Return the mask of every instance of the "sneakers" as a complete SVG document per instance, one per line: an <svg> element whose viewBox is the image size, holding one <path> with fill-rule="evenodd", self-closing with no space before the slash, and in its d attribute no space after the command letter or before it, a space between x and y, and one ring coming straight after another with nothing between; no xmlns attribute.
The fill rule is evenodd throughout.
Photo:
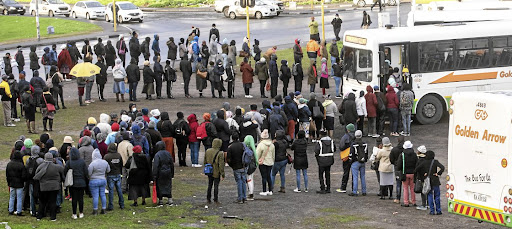
<svg viewBox="0 0 512 229"><path fill-rule="evenodd" d="M203 166L199 164L192 164L191 168L192 167L199 168Z"/></svg>
<svg viewBox="0 0 512 229"><path fill-rule="evenodd" d="M254 201L254 195L253 194L249 194L249 196L247 198L248 201Z"/></svg>
<svg viewBox="0 0 512 229"><path fill-rule="evenodd" d="M396 199L392 202L399 204L400 204L400 200Z"/></svg>
<svg viewBox="0 0 512 229"><path fill-rule="evenodd" d="M16 127L16 125L11 123L6 125L8 127Z"/></svg>
<svg viewBox="0 0 512 229"><path fill-rule="evenodd" d="M416 209L419 210L423 210L423 211L427 210L427 207L425 206L417 206Z"/></svg>
<svg viewBox="0 0 512 229"><path fill-rule="evenodd" d="M251 95L245 95L245 98L253 98L253 96Z"/></svg>
<svg viewBox="0 0 512 229"><path fill-rule="evenodd" d="M92 102L89 100L85 100L85 104L90 104Z"/></svg>
<svg viewBox="0 0 512 229"><path fill-rule="evenodd" d="M377 138L381 136L378 134L373 134L372 136L373 138Z"/></svg>
<svg viewBox="0 0 512 229"><path fill-rule="evenodd" d="M70 195L68 194L65 198L65 200L69 200L70 199Z"/></svg>
<svg viewBox="0 0 512 229"><path fill-rule="evenodd" d="M340 99L343 97L339 95L338 95L336 96L335 97L335 98Z"/></svg>
<svg viewBox="0 0 512 229"><path fill-rule="evenodd" d="M79 216L79 218L84 218L84 214L82 213L80 213Z"/></svg>
<svg viewBox="0 0 512 229"><path fill-rule="evenodd" d="M71 218L73 219L77 219L78 218L76 214L73 214Z"/></svg>
<svg viewBox="0 0 512 229"><path fill-rule="evenodd" d="M352 192L348 194L348 196L352 196L357 197L358 195L359 194L355 194Z"/></svg>
<svg viewBox="0 0 512 229"><path fill-rule="evenodd" d="M273 194L273 192L272 191L268 191L267 194L268 196L272 196Z"/></svg>
<svg viewBox="0 0 512 229"><path fill-rule="evenodd" d="M260 192L259 195L262 196L267 196L267 192Z"/></svg>
<svg viewBox="0 0 512 229"><path fill-rule="evenodd" d="M306 193L308 193L308 190L306 189L303 191Z"/></svg>
<svg viewBox="0 0 512 229"><path fill-rule="evenodd" d="M336 189L336 192L339 193L346 193L346 190L338 189Z"/></svg>
<svg viewBox="0 0 512 229"><path fill-rule="evenodd" d="M292 191L296 193L301 193L301 190L297 188Z"/></svg>

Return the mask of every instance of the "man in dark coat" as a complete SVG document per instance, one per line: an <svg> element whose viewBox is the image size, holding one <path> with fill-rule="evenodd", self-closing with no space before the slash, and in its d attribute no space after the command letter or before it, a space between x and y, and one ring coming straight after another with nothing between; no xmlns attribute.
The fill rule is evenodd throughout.
<svg viewBox="0 0 512 229"><path fill-rule="evenodd" d="M246 176L247 176L245 168L243 162L244 148L244 144L239 141L239 134L235 132L232 137L233 141L228 148L227 153L226 160L229 165L233 170L235 180L237 184L238 190L238 194L237 203L242 204L247 200Z"/></svg>
<svg viewBox="0 0 512 229"><path fill-rule="evenodd" d="M178 153L179 165L182 166L186 167L186 151L188 144L188 135L189 137L191 131L190 127L184 118L184 114L182 112L178 112L177 115L177 119L173 124L175 132L174 138L175 136L176 144L178 149Z"/></svg>
<svg viewBox="0 0 512 229"><path fill-rule="evenodd" d="M216 24L212 24L212 28L210 29L209 38L208 40L211 40L212 35L215 34L218 40L220 40L219 30L216 28Z"/></svg>
<svg viewBox="0 0 512 229"><path fill-rule="evenodd" d="M168 47L168 52L167 59L171 60L172 64L172 68L174 68L174 64L176 59L177 59L177 52L178 46L175 44L174 39L173 37L170 37L168 41L166 43Z"/></svg>
<svg viewBox="0 0 512 229"><path fill-rule="evenodd" d="M307 104L308 107L311 112L314 113L314 107L319 107L321 113L324 114L324 108L321 102L316 99L316 94L312 93L311 92L309 101ZM316 131L309 134L313 137L311 138L316 140L320 138L320 129L322 129L323 117L321 118L316 118L312 116L312 118L315 123L316 127ZM316 139L315 137L316 135Z"/></svg>
<svg viewBox="0 0 512 229"><path fill-rule="evenodd" d="M222 96L222 92L224 88L223 86L223 82L221 76L223 73L224 75L224 69L223 65L222 60L218 59L216 64L214 68L213 75L213 80L215 87L218 91L219 95L219 98L225 98ZM213 95L212 97L214 97Z"/></svg>
<svg viewBox="0 0 512 229"><path fill-rule="evenodd" d="M153 179L156 184L157 195L159 200L158 205L163 205L163 197L168 197L168 205L173 204L172 195L172 179L174 176L174 161L169 152L165 150L166 146L163 141L157 142L155 147L157 152L154 158L152 167L153 171Z"/></svg>
<svg viewBox="0 0 512 229"><path fill-rule="evenodd" d="M20 46L17 47L18 50L16 54L15 55L15 61L16 61L18 65L18 70L20 74L24 69L25 63L24 55L23 54L22 47Z"/></svg>
<svg viewBox="0 0 512 229"><path fill-rule="evenodd" d="M400 156L404 149L403 146L405 140L403 136L399 136L397 139L397 146L393 147L389 156L391 164L393 164L395 167L396 187L396 197L394 201L396 203L400 203L401 196L402 192L402 183L400 179L397 175L399 173L396 168L397 164L398 157Z"/></svg>
<svg viewBox="0 0 512 229"><path fill-rule="evenodd" d="M330 193L330 168L334 162L334 152L336 151L336 147L332 139L328 136L326 131L322 130L320 135L322 136L315 146L315 155L318 163L320 186L320 190L316 193L323 194ZM325 182L323 181L325 177Z"/></svg>
<svg viewBox="0 0 512 229"><path fill-rule="evenodd" d="M277 66L277 56L273 54L271 55L271 59L269 63L269 70L271 82L271 98L273 98L277 95L277 91L279 75L279 70Z"/></svg>
<svg viewBox="0 0 512 229"><path fill-rule="evenodd" d="M105 86L105 85L107 82L107 69L108 67L104 64L103 57L99 56L98 55L98 60L96 63L97 66L101 69L100 73L96 75L96 81L98 89L99 99L100 101L105 102L106 102L106 100L103 94Z"/></svg>
<svg viewBox="0 0 512 229"><path fill-rule="evenodd" d="M343 114L345 125L349 124L353 124L356 125L358 120L358 118L355 100L355 94L351 92L348 96L347 100L344 101L338 109L341 114ZM357 130L357 125L356 128Z"/></svg>
<svg viewBox="0 0 512 229"><path fill-rule="evenodd" d="M129 65L127 66L126 70L127 78L129 86L129 93L130 101L134 101L137 102L140 100L137 100L136 95L136 91L138 83L140 80L140 70L138 64L137 66L138 60L137 62L138 56L136 60L136 58L132 58Z"/></svg>
<svg viewBox="0 0 512 229"><path fill-rule="evenodd" d="M140 44L138 38L138 33L134 31L132 34L132 37L129 42L129 51L132 58L133 59L135 59L135 64L138 65L138 63L139 57L141 53Z"/></svg>
<svg viewBox="0 0 512 229"><path fill-rule="evenodd" d="M292 74L294 78L295 86L295 91L297 91L301 92L302 90L302 82L304 77L302 65L299 61L299 63L295 63L292 68Z"/></svg>
<svg viewBox="0 0 512 229"><path fill-rule="evenodd" d="M34 99L36 103L36 107L39 107L41 103L42 98L43 88L46 87L46 82L40 77L39 76L39 72L37 71L35 71L33 76L30 81L30 85L34 88Z"/></svg>
<svg viewBox="0 0 512 229"><path fill-rule="evenodd" d="M33 71L35 71L39 69L40 67L39 63L39 59L36 53L36 46L31 46L30 49L31 51L29 55L30 63L30 69Z"/></svg>
<svg viewBox="0 0 512 229"><path fill-rule="evenodd" d="M270 124L270 128L269 131L271 139L275 139L275 135L278 130L285 130L285 125L286 127L287 120L282 117L284 116L281 116L281 108L278 106L274 106L271 113L270 114L269 120Z"/></svg>
<svg viewBox="0 0 512 229"><path fill-rule="evenodd" d="M331 21L336 39L336 41L339 41L340 39L339 34L341 30L342 20L341 18L340 20L339 14L336 13L335 18Z"/></svg>
<svg viewBox="0 0 512 229"><path fill-rule="evenodd" d="M228 123L225 120L225 113L223 110L219 110L218 112L217 110L217 118L213 121L213 125L214 123L217 134L217 138L221 139L222 141L222 145L220 149L221 151L226 152L227 152L231 134Z"/></svg>
<svg viewBox="0 0 512 229"><path fill-rule="evenodd" d="M105 54L105 46L102 42L102 38L98 38L98 42L95 46L94 44L94 50L95 54L99 57L100 56L104 56Z"/></svg>
<svg viewBox="0 0 512 229"><path fill-rule="evenodd" d="M149 61L150 59L150 43L151 39L150 37L146 37L144 41L142 43L140 47L141 51L141 52L143 55L145 60Z"/></svg>
<svg viewBox="0 0 512 229"><path fill-rule="evenodd" d="M161 93L162 89L162 76L164 72L164 70L160 62L161 57L159 55L154 57L155 60L154 67L155 78L156 88L157 99L162 99Z"/></svg>
<svg viewBox="0 0 512 229"><path fill-rule="evenodd" d="M288 94L287 90L290 78L291 78L291 71L287 64L289 63L285 60L281 60L281 65L280 70L281 72L280 79L283 83L283 95L287 95Z"/></svg>
<svg viewBox="0 0 512 229"><path fill-rule="evenodd" d="M287 119L288 124L287 133L293 141L295 134L295 128L296 122L298 119L298 105L294 102L290 96L285 96L285 103L283 106L283 110L285 113L288 120Z"/></svg>
<svg viewBox="0 0 512 229"><path fill-rule="evenodd" d="M192 67L191 63L188 59L187 56L183 56L185 57L180 61L180 70L183 74L184 86L185 97L188 98L192 98L189 93L189 85L192 74Z"/></svg>
<svg viewBox="0 0 512 229"><path fill-rule="evenodd" d="M22 155L20 151L15 151L11 160L7 165L6 172L7 184L10 190L10 196L8 209L9 211L9 215L13 215L15 210L16 210L18 216L23 216L22 212L23 196L23 192L24 182L28 179L28 174L27 170L23 164ZM14 204L16 201L16 209Z"/></svg>
<svg viewBox="0 0 512 229"><path fill-rule="evenodd" d="M121 154L118 153L117 149L117 145L114 143L110 143L107 149L107 154L104 156L104 160L108 162L110 168L110 172L108 172L107 176L108 192L109 190L108 197L108 204L107 211L110 211L114 209L113 205L114 191L114 186L118 196L120 209L124 209L124 199L121 187L121 175L124 163Z"/></svg>

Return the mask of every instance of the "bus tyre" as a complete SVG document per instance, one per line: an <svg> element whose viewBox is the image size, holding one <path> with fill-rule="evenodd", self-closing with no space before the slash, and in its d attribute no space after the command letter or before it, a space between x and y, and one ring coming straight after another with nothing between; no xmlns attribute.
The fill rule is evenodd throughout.
<svg viewBox="0 0 512 229"><path fill-rule="evenodd" d="M444 109L443 110L443 105L441 101L439 99L432 95L428 95L421 99L417 105L416 112L416 118L418 122L424 125L427 124L434 124L436 123L442 118Z"/></svg>
<svg viewBox="0 0 512 229"><path fill-rule="evenodd" d="M360 7L364 7L366 4L365 0L360 0L357 2L357 6Z"/></svg>

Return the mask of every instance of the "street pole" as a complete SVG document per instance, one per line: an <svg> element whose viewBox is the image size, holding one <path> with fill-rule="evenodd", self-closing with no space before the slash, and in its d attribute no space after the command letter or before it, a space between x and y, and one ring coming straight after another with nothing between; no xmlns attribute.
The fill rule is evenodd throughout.
<svg viewBox="0 0 512 229"><path fill-rule="evenodd" d="M310 8L313 12L314 7L313 0L310 0Z"/></svg>
<svg viewBox="0 0 512 229"><path fill-rule="evenodd" d="M38 0L34 1L36 2L36 24L37 36L37 40L40 41L40 30L39 15L39 3L38 5L39 1Z"/></svg>
<svg viewBox="0 0 512 229"><path fill-rule="evenodd" d="M247 31L248 45L250 48L250 31L249 14L249 0L246 5L246 25Z"/></svg>
<svg viewBox="0 0 512 229"><path fill-rule="evenodd" d="M321 9L322 25L322 37L325 42L325 25L324 10L324 0L321 0Z"/></svg>
<svg viewBox="0 0 512 229"><path fill-rule="evenodd" d="M116 2L117 1L113 0L113 6L112 4L113 8L112 7L113 15L113 19L114 21L113 20L114 26L114 32L117 32L117 22L116 7Z"/></svg>
<svg viewBox="0 0 512 229"><path fill-rule="evenodd" d="M401 26L400 19L400 0L397 0L397 27L400 27Z"/></svg>

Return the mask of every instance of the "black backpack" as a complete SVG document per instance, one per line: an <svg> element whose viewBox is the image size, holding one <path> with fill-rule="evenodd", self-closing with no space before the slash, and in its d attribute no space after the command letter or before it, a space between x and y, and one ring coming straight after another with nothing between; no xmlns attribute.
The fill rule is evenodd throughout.
<svg viewBox="0 0 512 229"><path fill-rule="evenodd" d="M368 158L367 157L367 147L368 147L366 143L353 143L355 144L351 146L354 148L354 152L356 156L358 162L364 163L366 162Z"/></svg>
<svg viewBox="0 0 512 229"><path fill-rule="evenodd" d="M27 166L26 164L28 175L29 175L29 179L33 179L34 175L35 176L38 165L37 162L37 158L34 158L30 157L27 161Z"/></svg>
<svg viewBox="0 0 512 229"><path fill-rule="evenodd" d="M183 122L185 121L182 121L178 123L175 126L175 136L179 138L180 137L185 137L186 135L186 133L183 127Z"/></svg>
<svg viewBox="0 0 512 229"><path fill-rule="evenodd" d="M386 112L386 104L384 104L384 102L381 97L377 94L376 93L377 103L378 101L377 109L379 113L383 113Z"/></svg>

